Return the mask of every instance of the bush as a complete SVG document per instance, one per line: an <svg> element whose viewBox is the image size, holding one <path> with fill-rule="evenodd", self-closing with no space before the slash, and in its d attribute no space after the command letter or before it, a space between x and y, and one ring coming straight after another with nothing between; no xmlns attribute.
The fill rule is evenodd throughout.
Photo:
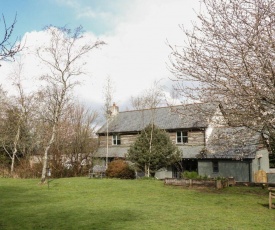
<svg viewBox="0 0 275 230"><path fill-rule="evenodd" d="M198 174L198 173L194 171L188 172L190 171L184 171L182 174L182 178L187 179L200 179L201 178Z"/></svg>
<svg viewBox="0 0 275 230"><path fill-rule="evenodd" d="M184 179L188 179L203 180L209 180L209 177L207 175L201 176L195 171L190 171L192 172L186 171L184 171L181 175L182 178Z"/></svg>
<svg viewBox="0 0 275 230"><path fill-rule="evenodd" d="M134 179L135 177L135 173L134 169L130 168L130 166L123 160L117 159L119 160L115 160L108 164L108 168L106 171L106 176L110 178L131 179Z"/></svg>
<svg viewBox="0 0 275 230"><path fill-rule="evenodd" d="M21 161L17 163L15 167L14 172L15 173L11 174L13 176L11 177L26 178L37 178L41 177L42 163L39 163L33 164L31 167L29 159L21 159Z"/></svg>

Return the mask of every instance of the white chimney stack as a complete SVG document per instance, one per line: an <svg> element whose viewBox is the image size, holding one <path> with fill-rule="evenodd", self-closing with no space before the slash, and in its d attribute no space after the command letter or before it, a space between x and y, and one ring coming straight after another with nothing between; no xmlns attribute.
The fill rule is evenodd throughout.
<svg viewBox="0 0 275 230"><path fill-rule="evenodd" d="M110 113L111 116L116 116L119 112L119 107L115 105L117 104L114 103L113 104L110 108L111 115Z"/></svg>

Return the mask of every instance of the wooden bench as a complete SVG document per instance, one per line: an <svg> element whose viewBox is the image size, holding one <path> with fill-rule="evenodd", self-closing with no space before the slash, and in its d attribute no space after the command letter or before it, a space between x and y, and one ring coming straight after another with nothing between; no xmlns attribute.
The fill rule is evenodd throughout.
<svg viewBox="0 0 275 230"><path fill-rule="evenodd" d="M89 171L89 178L101 178L105 177L105 172L95 172Z"/></svg>
<svg viewBox="0 0 275 230"><path fill-rule="evenodd" d="M88 173L89 178L101 178L105 177L106 167L104 166L96 165L91 169L89 171L89 175Z"/></svg>
<svg viewBox="0 0 275 230"><path fill-rule="evenodd" d="M272 203L272 199L275 199L275 187L270 187L268 188L269 192L269 209L275 208L275 203Z"/></svg>

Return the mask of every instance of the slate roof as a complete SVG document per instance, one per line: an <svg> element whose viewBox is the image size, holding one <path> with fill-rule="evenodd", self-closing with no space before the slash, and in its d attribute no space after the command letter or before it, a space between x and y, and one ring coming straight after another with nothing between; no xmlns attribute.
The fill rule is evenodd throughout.
<svg viewBox="0 0 275 230"><path fill-rule="evenodd" d="M116 146L114 147L109 147L108 150L108 157L115 158L125 158L125 157L127 153L127 149L128 151L129 147ZM102 158L106 157L106 153L107 151L106 147L100 147L95 154L94 157L104 157Z"/></svg>
<svg viewBox="0 0 275 230"><path fill-rule="evenodd" d="M215 104L205 103L199 104L191 104L182 106L164 107L152 109L137 110L131 111L120 112L109 121L109 133L130 132L138 132L145 128L146 126L154 121L155 125L162 129L168 130L188 128L203 128L207 127L211 118L219 107ZM105 123L98 131L97 134L102 134L107 132L107 127Z"/></svg>
<svg viewBox="0 0 275 230"><path fill-rule="evenodd" d="M213 129L213 130L207 142L206 148L208 151L207 155L201 158L213 158L234 159L254 159L257 151L259 147L259 143L261 139L260 133L245 127L217 127Z"/></svg>
<svg viewBox="0 0 275 230"><path fill-rule="evenodd" d="M179 150L181 150L181 157L184 159L192 159L197 158L197 156L201 151L204 147L205 146L190 146L186 145L184 146L178 146Z"/></svg>

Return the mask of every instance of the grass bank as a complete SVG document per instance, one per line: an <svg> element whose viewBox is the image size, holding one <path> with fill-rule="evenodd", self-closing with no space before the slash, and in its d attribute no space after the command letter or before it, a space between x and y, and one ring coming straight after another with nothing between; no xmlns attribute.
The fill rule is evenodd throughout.
<svg viewBox="0 0 275 230"><path fill-rule="evenodd" d="M154 180L124 180L76 178L56 179L52 180L48 189L47 185L39 186L39 180L27 179L12 179L0 178L0 229L94 229L98 230L105 229L111 230L116 229L206 229L273 229L275 221L275 210L268 210L268 191L261 188L232 187L219 191L215 190L195 189L185 189L177 187L164 186L163 182Z"/></svg>

